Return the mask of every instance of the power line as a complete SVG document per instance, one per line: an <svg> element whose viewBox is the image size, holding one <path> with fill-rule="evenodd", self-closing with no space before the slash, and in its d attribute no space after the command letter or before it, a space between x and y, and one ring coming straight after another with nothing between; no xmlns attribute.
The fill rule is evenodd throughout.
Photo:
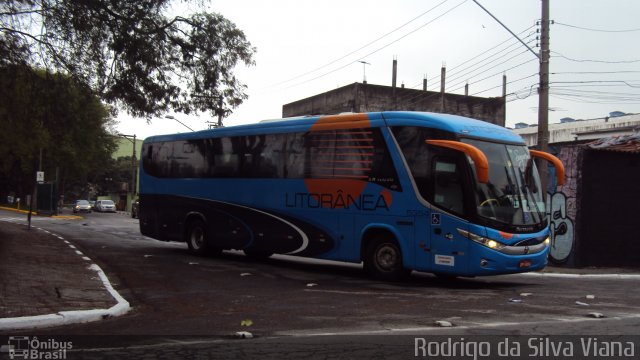
<svg viewBox="0 0 640 360"><path fill-rule="evenodd" d="M458 79L481 69L486 66L490 65L492 58L499 56L504 57L514 52L519 50L519 48L514 49L503 54L502 53L510 48L514 45L518 45L518 43L514 43L508 47L496 53L492 54L477 62L469 66L455 72L450 73L446 74L449 81L454 81ZM459 74L462 72L469 69L472 69L465 73ZM481 65L474 69L473 69L477 65ZM489 63L483 64L488 61L489 59ZM533 34L533 33L527 36L527 37Z"/></svg>
<svg viewBox="0 0 640 360"><path fill-rule="evenodd" d="M477 83L485 80L494 76L498 75L507 71L512 70L519 67L529 63L533 61L537 61L539 59L531 59L526 61L507 69L490 75L475 82L473 83ZM465 86L462 86L451 91L456 91L463 88Z"/></svg>
<svg viewBox="0 0 640 360"><path fill-rule="evenodd" d="M469 62L477 59L477 58L486 54L506 43L515 39L509 38L501 43L470 58L464 62L455 66L456 67L449 68L449 75L454 75L459 73L469 68L478 63L478 62L474 63L474 64L457 71L452 71ZM489 56L486 58L490 58L497 55L506 50L514 46L514 45L518 45L518 42L514 42L505 48ZM535 32L531 32L525 36L525 40L536 33ZM534 26L532 26L518 34L518 36L529 30Z"/></svg>
<svg viewBox="0 0 640 360"><path fill-rule="evenodd" d="M512 31L495 16L488 10L483 6L476 0L473 0L478 6L488 14L506 30L515 38L523 44L527 50L531 52L536 58L540 59L540 55L534 51Z"/></svg>
<svg viewBox="0 0 640 360"><path fill-rule="evenodd" d="M629 71L586 71L566 72L556 72L550 73L554 75L577 74L613 74L634 73L640 73L640 71L635 71L631 70Z"/></svg>
<svg viewBox="0 0 640 360"><path fill-rule="evenodd" d="M604 83L620 83L624 84L629 87L636 88L640 88L640 86L630 84L627 80L588 80L584 81L562 81L550 82L550 84L594 84L599 83L597 84Z"/></svg>
<svg viewBox="0 0 640 360"><path fill-rule="evenodd" d="M357 49L346 54L332 61L314 69L286 80L276 83L267 87L275 87L287 83L323 69L340 61L375 43L384 38L392 34L408 25L418 19L429 13L439 7L445 3L450 0L444 0L435 6L424 12L400 26L370 42L362 46Z"/></svg>
<svg viewBox="0 0 640 360"><path fill-rule="evenodd" d="M534 74L514 80L510 81L506 83L507 85L510 84L518 82L535 76L538 76L538 73L534 73ZM496 86L471 94L472 96L488 91L498 88L500 88L504 85L500 85Z"/></svg>
<svg viewBox="0 0 640 360"><path fill-rule="evenodd" d="M477 77L488 72L489 71L507 63L512 60L521 56L527 53L527 51L525 50L489 68L479 73L472 76L468 76L467 75L466 80L458 81L452 80L451 83L450 87L454 87L469 80ZM460 79L462 76L459 76L454 79ZM476 81L472 83L476 83L480 81ZM490 65L492 64L488 64L486 65ZM462 75L466 75L468 74L464 74Z"/></svg>
<svg viewBox="0 0 640 360"><path fill-rule="evenodd" d="M512 70L519 67L536 60L537 59L531 59L524 62L501 71L500 72L494 73L474 82L468 84L476 84L507 71ZM486 73L490 70L495 68L513 59L526 53L528 51L524 51L519 54L506 60L501 63L494 66L472 77L476 77ZM400 97L401 101L411 102L418 98L422 97L424 93L419 93L417 94L412 94L408 96ZM465 87L462 86L450 91L450 92L454 92ZM456 82L453 86L466 82L464 81L460 82ZM538 74L535 74L524 78L529 78ZM511 81L514 82L522 80L522 79ZM489 89L481 91L484 92L489 90Z"/></svg>
<svg viewBox="0 0 640 360"><path fill-rule="evenodd" d="M635 32L640 31L640 28L621 30L617 30L597 29L584 27L568 24L563 23L555 21L554 24L582 30L592 31L596 32L615 33Z"/></svg>
<svg viewBox="0 0 640 360"><path fill-rule="evenodd" d="M512 98L506 100L506 102L510 102L518 100L523 100L527 98L533 94L534 88L535 87L539 85L538 83L534 83L529 86L508 94L507 93L507 98L511 97ZM520 98L521 94L525 94L526 92L526 96Z"/></svg>
<svg viewBox="0 0 640 360"><path fill-rule="evenodd" d="M553 51L550 52L557 55L553 57L558 57L563 58L570 61L577 62L592 62L599 63L618 64L635 63L640 62L640 59L635 60L615 61L596 60L586 59L575 59L567 57L557 52Z"/></svg>
<svg viewBox="0 0 640 360"><path fill-rule="evenodd" d="M505 40L471 57L455 66L448 68L449 72L450 71L454 70L470 62L475 60L479 57L511 41L516 40L512 37L510 37ZM427 79L430 85L435 80L440 78L439 74ZM521 35L535 27L537 25L533 25L521 31L518 35ZM408 88L414 88L414 89L422 85L424 83L421 81ZM527 35L525 38L529 37L531 35ZM507 47L510 48L513 44ZM517 40L515 43L517 44Z"/></svg>
<svg viewBox="0 0 640 360"><path fill-rule="evenodd" d="M551 97L557 98L568 101L584 103L595 104L621 105L631 105L640 104L640 99L636 100L628 101L620 101L612 100L608 101L588 100L579 98L575 98L559 95L552 94Z"/></svg>
<svg viewBox="0 0 640 360"><path fill-rule="evenodd" d="M460 6L467 2L469 0L463 0L463 1L431 20L406 34L387 44L359 58L363 59L382 50L391 45L399 41L429 25L439 19L446 15ZM307 80L287 87L287 89L299 86L318 79L340 70L354 63L352 62L346 64L323 74Z"/></svg>

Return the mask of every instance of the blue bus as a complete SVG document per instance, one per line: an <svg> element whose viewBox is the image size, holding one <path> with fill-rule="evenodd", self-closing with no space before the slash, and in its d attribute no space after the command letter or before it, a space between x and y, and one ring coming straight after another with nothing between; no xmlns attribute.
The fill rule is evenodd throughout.
<svg viewBox="0 0 640 360"><path fill-rule="evenodd" d="M159 240L186 242L191 252L199 254L218 253L226 249L243 250L247 256L261 258L283 254L359 263L373 276L387 280L399 279L414 270L448 276L475 276L524 272L542 269L546 265L549 248L549 230L545 207L545 195L533 158L540 157L553 163L560 184L565 176L562 163L552 155L528 149L521 138L507 129L485 122L453 115L400 111L291 118L238 126L147 138L142 147L140 178L140 229L142 234Z"/></svg>

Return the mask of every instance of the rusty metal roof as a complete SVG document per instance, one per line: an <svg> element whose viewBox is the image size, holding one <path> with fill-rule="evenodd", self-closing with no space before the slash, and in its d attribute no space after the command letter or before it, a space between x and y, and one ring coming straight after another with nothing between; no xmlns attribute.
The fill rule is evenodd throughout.
<svg viewBox="0 0 640 360"><path fill-rule="evenodd" d="M640 154L640 131L630 135L626 135L603 138L597 140L590 143L586 144L587 147L592 149L599 150L613 151L631 153L636 153Z"/></svg>

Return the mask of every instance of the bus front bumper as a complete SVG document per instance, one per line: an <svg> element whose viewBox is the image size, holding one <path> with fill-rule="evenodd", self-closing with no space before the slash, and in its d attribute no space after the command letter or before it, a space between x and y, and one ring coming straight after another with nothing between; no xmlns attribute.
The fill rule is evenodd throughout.
<svg viewBox="0 0 640 360"><path fill-rule="evenodd" d="M494 250L478 244L471 244L475 249L469 253L473 254L468 260L468 272L479 276L518 273L541 270L548 264L548 258L549 246L545 244L541 244L542 246L534 251L530 249L525 250L524 247L510 247L501 251Z"/></svg>

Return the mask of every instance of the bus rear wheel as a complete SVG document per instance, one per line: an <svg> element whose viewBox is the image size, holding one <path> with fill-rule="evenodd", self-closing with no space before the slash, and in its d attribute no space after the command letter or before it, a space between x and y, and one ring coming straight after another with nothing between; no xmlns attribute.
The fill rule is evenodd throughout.
<svg viewBox="0 0 640 360"><path fill-rule="evenodd" d="M410 271L403 267L403 261L401 249L395 241L382 237L375 239L368 245L364 260L364 265L365 271L375 278L387 281L396 281L401 280L409 275Z"/></svg>
<svg viewBox="0 0 640 360"><path fill-rule="evenodd" d="M186 240L189 250L193 253L199 255L205 255L217 253L220 253L220 250L213 247L209 244L205 227L205 223L201 220L194 220L189 223Z"/></svg>

